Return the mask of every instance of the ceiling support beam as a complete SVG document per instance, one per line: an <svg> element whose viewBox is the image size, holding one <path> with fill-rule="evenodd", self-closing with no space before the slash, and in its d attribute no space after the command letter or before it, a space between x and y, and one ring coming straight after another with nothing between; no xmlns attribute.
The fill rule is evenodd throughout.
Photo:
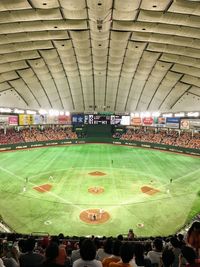
<svg viewBox="0 0 200 267"><path fill-rule="evenodd" d="M43 90L48 101L51 108L53 108L52 104L46 91L41 82L38 78L34 70L34 68L33 70L31 66L28 61L27 59L26 62L27 64L33 72L40 85Z"/></svg>

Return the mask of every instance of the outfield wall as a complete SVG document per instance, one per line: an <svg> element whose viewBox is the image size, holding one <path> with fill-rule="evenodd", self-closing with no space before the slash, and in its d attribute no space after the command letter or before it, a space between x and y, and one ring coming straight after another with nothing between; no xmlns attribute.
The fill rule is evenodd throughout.
<svg viewBox="0 0 200 267"><path fill-rule="evenodd" d="M139 147L155 149L166 151L176 152L181 153L193 155L199 155L200 157L200 149L196 149L179 147L160 144L154 143L143 142L127 140L123 140L110 138L101 138L89 137L91 138L78 139L58 140L54 140L35 142L20 143L16 144L0 145L0 152L3 151L7 151L25 149L35 148L40 147L44 147L62 145L76 144L95 143L108 143L118 145L125 145Z"/></svg>

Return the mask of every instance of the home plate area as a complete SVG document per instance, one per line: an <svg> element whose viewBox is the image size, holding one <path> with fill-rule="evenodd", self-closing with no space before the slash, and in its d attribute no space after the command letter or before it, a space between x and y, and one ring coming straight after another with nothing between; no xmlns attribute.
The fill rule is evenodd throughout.
<svg viewBox="0 0 200 267"><path fill-rule="evenodd" d="M51 184L45 184L38 186L32 188L41 193L47 192L51 190L52 186Z"/></svg>

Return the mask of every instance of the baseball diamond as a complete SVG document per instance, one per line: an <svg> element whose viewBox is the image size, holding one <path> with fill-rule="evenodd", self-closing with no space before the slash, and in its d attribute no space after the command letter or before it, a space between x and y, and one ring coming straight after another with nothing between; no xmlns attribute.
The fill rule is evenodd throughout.
<svg viewBox="0 0 200 267"><path fill-rule="evenodd" d="M54 234L61 232L72 235L115 235L127 232L127 229L134 228L134 232L139 236L168 235L174 233L183 225L199 212L200 198L198 193L200 184L199 175L200 158L185 156L185 155L133 147L107 144L84 144L58 147L53 147L0 153L0 175L1 179L0 190L0 212L4 221L16 232L27 233L33 232L38 230ZM25 181L27 185L23 191ZM48 179L51 175L53 180Z"/></svg>

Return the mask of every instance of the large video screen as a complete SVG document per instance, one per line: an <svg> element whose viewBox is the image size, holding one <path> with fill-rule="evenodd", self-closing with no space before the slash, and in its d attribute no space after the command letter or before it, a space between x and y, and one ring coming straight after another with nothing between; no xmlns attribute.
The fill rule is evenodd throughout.
<svg viewBox="0 0 200 267"><path fill-rule="evenodd" d="M124 115L112 115L111 118L111 124L114 125L130 125L130 116Z"/></svg>

